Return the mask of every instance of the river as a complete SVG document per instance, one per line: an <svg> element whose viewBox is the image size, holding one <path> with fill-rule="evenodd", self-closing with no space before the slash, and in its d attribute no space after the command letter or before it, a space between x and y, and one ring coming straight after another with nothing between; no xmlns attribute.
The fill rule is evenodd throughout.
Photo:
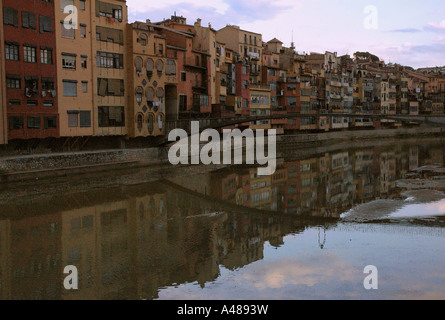
<svg viewBox="0 0 445 320"><path fill-rule="evenodd" d="M76 179L2 187L0 194L0 299L249 299L253 300L334 299L445 299L445 188L402 188L399 182L417 168L430 165L444 167L445 145L441 139L393 141L382 145L378 144L313 152L284 152L274 176L258 177L256 168L235 166L201 170L190 168L174 169L168 166L158 169L140 169L134 172L83 176ZM79 282L77 291L64 288L65 266L75 266L78 271ZM375 266L374 288L366 289L364 283L369 275L364 272L366 266Z"/></svg>

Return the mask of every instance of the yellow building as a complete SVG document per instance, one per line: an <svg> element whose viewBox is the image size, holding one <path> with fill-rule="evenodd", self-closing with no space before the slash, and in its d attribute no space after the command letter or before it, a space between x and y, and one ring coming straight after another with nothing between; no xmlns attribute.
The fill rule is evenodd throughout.
<svg viewBox="0 0 445 320"><path fill-rule="evenodd" d="M7 144L8 140L7 139L7 112L6 95L5 66L4 55L2 54L0 56L0 127L1 125L0 132L0 144ZM3 32L0 32L0 52L3 53L4 52L4 45ZM3 26L3 10L2 1L0 1L0 25Z"/></svg>
<svg viewBox="0 0 445 320"><path fill-rule="evenodd" d="M56 16L55 20L61 23L56 23L57 55L57 74L59 91L58 96L60 119L60 136L65 137L88 136L121 136L127 134L125 83L126 73L124 64L125 58L125 40L124 33L127 21L127 8L125 0L103 0L91 1L69 0L55 0ZM75 6L77 15L70 14L66 6Z"/></svg>
<svg viewBox="0 0 445 320"><path fill-rule="evenodd" d="M252 84L261 84L262 50L263 52L262 39L262 35L260 34L240 29L240 26L228 25L220 30L218 30L217 36L217 41L225 44L227 48L232 50L239 54L242 59L248 59L250 62L250 79Z"/></svg>
<svg viewBox="0 0 445 320"><path fill-rule="evenodd" d="M271 97L270 86L252 85L250 87L250 95L251 99L250 108L250 116L269 116L271 112L270 99ZM268 120L263 120L255 121L251 123L250 128L254 130L259 129L271 129L271 120L267 119Z"/></svg>
<svg viewBox="0 0 445 320"><path fill-rule="evenodd" d="M92 42L92 54L97 58L92 68L93 74L93 81L92 86L93 98L94 118L98 120L93 122L94 126L94 135L99 136L122 136L127 134L127 120L128 115L126 111L127 101L126 96L127 92L125 83L126 77L126 68L122 66L121 61L126 61L126 53L125 32L127 24L127 8L125 0L98 0L94 2L90 0L92 8L91 22ZM105 55L108 57L104 60Z"/></svg>
<svg viewBox="0 0 445 320"><path fill-rule="evenodd" d="M128 25L126 37L127 37L128 79L127 85L128 91L128 135L130 138L141 137L165 135L166 106L170 104L176 104L177 100L177 60L172 58L167 58L166 49L166 38L160 34L156 33L154 26L149 23L136 22Z"/></svg>

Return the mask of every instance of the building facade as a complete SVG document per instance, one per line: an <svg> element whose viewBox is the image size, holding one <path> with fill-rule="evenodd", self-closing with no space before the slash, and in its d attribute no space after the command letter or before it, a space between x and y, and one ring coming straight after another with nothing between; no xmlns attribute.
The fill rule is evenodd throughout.
<svg viewBox="0 0 445 320"><path fill-rule="evenodd" d="M57 92L55 48L56 44L54 15L55 11L54 2L36 0L26 1L4 0L2 4L3 10L3 21L2 25L4 44L6 90L6 100L8 136L8 140L25 139L34 139L55 138L59 137L59 126Z"/></svg>

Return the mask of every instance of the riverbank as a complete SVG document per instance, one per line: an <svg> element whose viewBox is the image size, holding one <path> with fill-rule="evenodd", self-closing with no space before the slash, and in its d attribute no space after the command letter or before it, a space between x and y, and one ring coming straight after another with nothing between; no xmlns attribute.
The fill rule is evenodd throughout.
<svg viewBox="0 0 445 320"><path fill-rule="evenodd" d="M157 167L169 164L168 159L168 148L124 149L40 154L36 154L21 156L0 157L0 182L5 183L10 183L31 181L105 172L114 172L142 168ZM392 129L332 132L313 134L302 134L278 136L277 141L278 156L282 158L293 157L301 157L322 152L339 150L368 145L382 144L393 139L413 139L413 144L417 139L434 138L442 138L444 133L442 128L415 128L409 129Z"/></svg>

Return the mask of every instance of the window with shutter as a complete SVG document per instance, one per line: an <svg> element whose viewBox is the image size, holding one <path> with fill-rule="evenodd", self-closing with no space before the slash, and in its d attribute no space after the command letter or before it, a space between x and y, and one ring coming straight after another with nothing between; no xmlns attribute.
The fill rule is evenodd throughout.
<svg viewBox="0 0 445 320"><path fill-rule="evenodd" d="M43 15L39 16L40 33L47 33L52 32L52 21L50 16L41 16Z"/></svg>
<svg viewBox="0 0 445 320"><path fill-rule="evenodd" d="M150 87L148 88L147 88L146 92L146 96L147 102L153 102L154 100L154 89Z"/></svg>
<svg viewBox="0 0 445 320"><path fill-rule="evenodd" d="M31 29L35 29L36 27L36 19L34 14L30 12L28 12L22 11L22 27L24 28Z"/></svg>
<svg viewBox="0 0 445 320"><path fill-rule="evenodd" d="M12 8L4 7L3 10L4 17L3 17L5 26L6 25L10 25L11 26L18 27L18 10Z"/></svg>
<svg viewBox="0 0 445 320"><path fill-rule="evenodd" d="M79 113L78 111L67 111L68 115L68 126L71 127L78 127L78 123Z"/></svg>
<svg viewBox="0 0 445 320"><path fill-rule="evenodd" d="M160 73L164 72L163 71L163 67L164 65L162 60L158 60L156 63L157 72Z"/></svg>
<svg viewBox="0 0 445 320"><path fill-rule="evenodd" d="M80 127L91 127L91 111L80 111Z"/></svg>
<svg viewBox="0 0 445 320"><path fill-rule="evenodd" d="M157 91L157 97L161 99L162 98L164 97L164 89L162 88L158 88Z"/></svg>
<svg viewBox="0 0 445 320"><path fill-rule="evenodd" d="M74 0L60 0L61 8L62 13L64 10L65 12L65 8L69 6L74 6ZM69 9L68 7L67 10Z"/></svg>
<svg viewBox="0 0 445 320"><path fill-rule="evenodd" d="M77 84L76 82L68 81L63 81L63 92L64 96L69 97L76 97L77 95Z"/></svg>
<svg viewBox="0 0 445 320"><path fill-rule="evenodd" d="M166 63L166 74L169 75L176 75L176 65L175 61L171 60L167 60Z"/></svg>
<svg viewBox="0 0 445 320"><path fill-rule="evenodd" d="M137 57L135 58L135 62L136 72L138 73L142 73L142 67L143 61L141 57Z"/></svg>

